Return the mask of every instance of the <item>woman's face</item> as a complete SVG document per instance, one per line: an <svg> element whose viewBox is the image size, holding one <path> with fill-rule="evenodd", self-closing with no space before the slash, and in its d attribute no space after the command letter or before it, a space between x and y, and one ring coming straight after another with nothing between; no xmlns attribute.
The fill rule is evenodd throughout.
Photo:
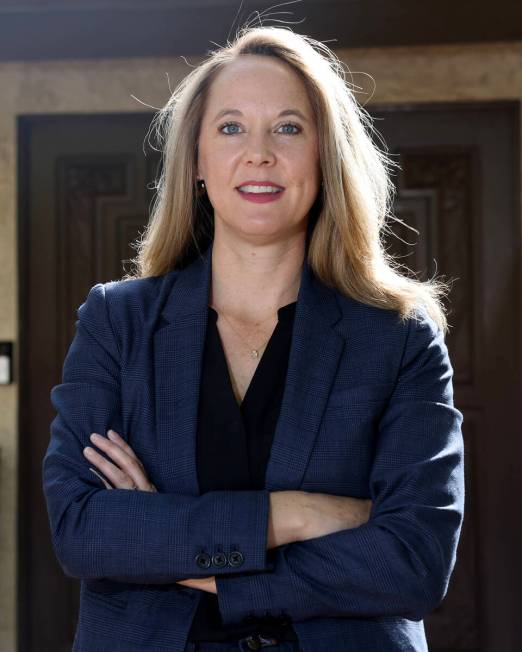
<svg viewBox="0 0 522 652"><path fill-rule="evenodd" d="M263 56L247 55L230 64L218 73L211 86L199 136L198 153L198 178L204 179L210 201L214 209L216 234L222 230L249 237L252 242L266 242L305 232L309 211L317 195L321 181L317 128L314 121L313 111L304 84L294 71L282 61ZM284 188L283 193L253 196L257 198L276 197L273 201L251 202L238 188L249 181L268 181ZM288 110L297 110L300 114L279 115Z"/></svg>

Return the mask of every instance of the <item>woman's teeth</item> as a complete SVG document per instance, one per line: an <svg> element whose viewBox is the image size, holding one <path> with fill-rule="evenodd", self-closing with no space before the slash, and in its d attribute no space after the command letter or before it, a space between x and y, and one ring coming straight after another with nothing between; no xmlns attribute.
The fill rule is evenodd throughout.
<svg viewBox="0 0 522 652"><path fill-rule="evenodd" d="M241 192L252 193L274 193L281 192L283 189L273 187L265 186L254 186L248 185L246 186L241 186L238 188Z"/></svg>

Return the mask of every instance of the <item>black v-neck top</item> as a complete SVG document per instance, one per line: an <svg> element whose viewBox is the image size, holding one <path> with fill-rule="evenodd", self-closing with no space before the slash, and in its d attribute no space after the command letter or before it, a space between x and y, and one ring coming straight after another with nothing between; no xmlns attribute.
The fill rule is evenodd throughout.
<svg viewBox="0 0 522 652"><path fill-rule="evenodd" d="M200 493L216 490L236 490L263 489L266 469L284 390L296 304L296 301L278 309L278 321L259 361L243 400L239 406L234 393L226 359L217 325L218 313L209 306L198 409L197 444L197 469ZM233 640L259 631L282 640L298 640L288 617L285 622L272 619L252 619L241 624L223 626L216 593L203 592L188 637L189 641L214 641Z"/></svg>

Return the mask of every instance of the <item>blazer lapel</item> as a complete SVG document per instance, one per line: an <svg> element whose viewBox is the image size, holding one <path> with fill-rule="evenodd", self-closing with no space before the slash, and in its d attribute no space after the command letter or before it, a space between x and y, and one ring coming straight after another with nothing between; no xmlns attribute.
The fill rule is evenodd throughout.
<svg viewBox="0 0 522 652"><path fill-rule="evenodd" d="M333 328L342 315L334 292L315 277L305 257L295 313L284 394L265 476L265 488L269 490L300 489L305 471L319 430L323 414L344 346L344 340Z"/></svg>
<svg viewBox="0 0 522 652"><path fill-rule="evenodd" d="M159 455L158 463L165 490L199 496L196 462L196 439L199 393L211 282L212 242L205 252L184 269L179 271L168 294L161 314L166 323L154 333L156 432ZM339 321L341 314L334 291L316 279L305 258L297 300L284 395L265 476L265 487L269 490L299 489L315 441L345 341L332 327Z"/></svg>
<svg viewBox="0 0 522 652"><path fill-rule="evenodd" d="M199 393L206 329L211 273L211 246L207 251L177 273L161 314L167 324L157 330L154 336L155 385L157 442L159 454L158 465L161 469L161 477L164 481L164 490L189 495L199 495L196 461L196 440Z"/></svg>

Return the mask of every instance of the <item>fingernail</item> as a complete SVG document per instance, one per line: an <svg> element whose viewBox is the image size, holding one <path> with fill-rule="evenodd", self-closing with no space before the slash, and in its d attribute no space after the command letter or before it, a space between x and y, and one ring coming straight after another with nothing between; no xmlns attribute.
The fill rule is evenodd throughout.
<svg viewBox="0 0 522 652"><path fill-rule="evenodd" d="M93 453L94 452L92 448L88 447L85 447L83 451L84 453L89 455Z"/></svg>
<svg viewBox="0 0 522 652"><path fill-rule="evenodd" d="M98 434L94 433L92 433L90 437L91 440L93 441L97 441L101 439L101 438Z"/></svg>
<svg viewBox="0 0 522 652"><path fill-rule="evenodd" d="M108 430L107 432L107 436L111 439L116 439L116 433L112 430Z"/></svg>

